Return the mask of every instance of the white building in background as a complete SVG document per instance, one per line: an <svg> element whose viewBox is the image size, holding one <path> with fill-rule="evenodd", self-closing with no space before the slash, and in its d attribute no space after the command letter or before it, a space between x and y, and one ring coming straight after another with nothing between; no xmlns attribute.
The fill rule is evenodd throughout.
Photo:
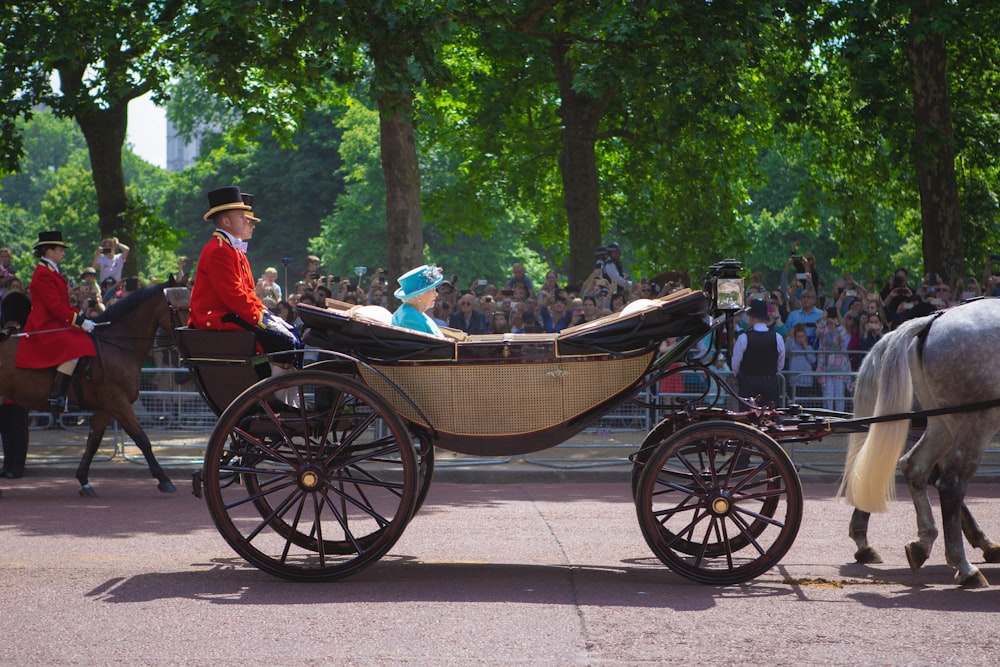
<svg viewBox="0 0 1000 667"><path fill-rule="evenodd" d="M193 165L200 152L201 138L207 133L213 128L199 128L195 130L190 142L185 141L169 118L166 120L166 169L170 172L177 172Z"/></svg>

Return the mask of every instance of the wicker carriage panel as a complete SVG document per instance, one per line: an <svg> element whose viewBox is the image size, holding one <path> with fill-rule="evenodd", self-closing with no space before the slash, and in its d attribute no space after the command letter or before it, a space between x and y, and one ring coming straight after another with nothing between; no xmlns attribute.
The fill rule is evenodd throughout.
<svg viewBox="0 0 1000 667"><path fill-rule="evenodd" d="M651 363L653 353L621 359L530 363L454 364L407 366L402 365L382 366L378 368L421 408L436 429L454 434L476 436L519 435L539 431L561 424L631 386L643 376ZM386 399L399 414L414 422L426 424L411 406L379 376L366 368L360 367L362 378Z"/></svg>

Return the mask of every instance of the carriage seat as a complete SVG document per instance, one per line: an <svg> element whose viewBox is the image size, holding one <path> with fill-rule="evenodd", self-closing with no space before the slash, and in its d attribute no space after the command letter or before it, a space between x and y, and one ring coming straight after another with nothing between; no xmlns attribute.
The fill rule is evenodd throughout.
<svg viewBox="0 0 1000 667"><path fill-rule="evenodd" d="M256 354L256 337L249 331L200 330L184 326L174 329L174 340L184 364L196 378L199 389L206 403L218 415L244 390L269 374L270 370L266 356Z"/></svg>
<svg viewBox="0 0 1000 667"><path fill-rule="evenodd" d="M186 326L190 309L190 300L191 296L189 287L168 287L163 290L164 297L167 301L170 314L170 318L174 328Z"/></svg>
<svg viewBox="0 0 1000 667"><path fill-rule="evenodd" d="M429 334L391 325L391 313L386 321L387 310L378 306L359 306L328 299L325 308L307 305L301 305L296 309L307 328L303 338L306 345L352 354L367 360L387 362L405 360L454 360L456 352L456 342L465 338L464 332L446 328L441 328L445 335L444 339Z"/></svg>
<svg viewBox="0 0 1000 667"><path fill-rule="evenodd" d="M656 299L638 299L628 304L622 311L561 331L557 339L558 352L560 356L582 355L599 351L622 354L651 349L667 338L707 334L711 329L711 298L702 291L683 289Z"/></svg>
<svg viewBox="0 0 1000 667"><path fill-rule="evenodd" d="M327 309L341 312L352 319L372 322L400 330L411 331L417 334L427 336L428 334L398 327L392 324L392 312L380 305L352 304L329 298L325 302ZM460 330L448 327L440 327L445 336L450 339L458 341L466 340L468 335Z"/></svg>

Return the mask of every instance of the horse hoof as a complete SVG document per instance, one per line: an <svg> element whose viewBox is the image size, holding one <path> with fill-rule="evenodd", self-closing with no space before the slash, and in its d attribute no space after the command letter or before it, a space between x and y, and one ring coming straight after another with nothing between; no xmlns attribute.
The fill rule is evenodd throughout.
<svg viewBox="0 0 1000 667"><path fill-rule="evenodd" d="M983 549L983 554L985 562L990 563L1000 563L1000 544L993 543Z"/></svg>
<svg viewBox="0 0 1000 667"><path fill-rule="evenodd" d="M97 493L90 483L88 483L81 486L78 492L80 496L91 497L97 497Z"/></svg>
<svg viewBox="0 0 1000 667"><path fill-rule="evenodd" d="M867 546L858 550L854 555L856 562L863 564L878 564L883 563L883 560L879 553L872 546Z"/></svg>
<svg viewBox="0 0 1000 667"><path fill-rule="evenodd" d="M929 556L929 552L925 549L921 543L916 540L905 545L905 549L907 560L912 571L917 571L925 563Z"/></svg>
<svg viewBox="0 0 1000 667"><path fill-rule="evenodd" d="M956 581L962 588L969 589L976 589L989 587L988 581L982 573L977 569L972 573L963 577L960 572L956 574Z"/></svg>
<svg viewBox="0 0 1000 667"><path fill-rule="evenodd" d="M174 484L169 480L165 480L158 483L158 490L164 493L176 493L177 490Z"/></svg>

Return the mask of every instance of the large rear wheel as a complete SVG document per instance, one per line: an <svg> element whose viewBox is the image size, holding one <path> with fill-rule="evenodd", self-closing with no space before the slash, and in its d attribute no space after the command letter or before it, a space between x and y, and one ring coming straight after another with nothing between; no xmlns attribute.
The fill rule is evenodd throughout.
<svg viewBox="0 0 1000 667"><path fill-rule="evenodd" d="M666 438L646 460L636 493L636 505L639 522L648 545L661 561L682 576L703 583L728 584L739 583L761 575L779 562L793 543L801 521L803 500L800 481L791 460L777 442L756 428L735 422L713 421L689 426Z"/></svg>
<svg viewBox="0 0 1000 667"><path fill-rule="evenodd" d="M414 512L421 487L418 457L405 426L388 404L375 392L351 377L320 370L306 370L267 379L246 390L223 412L208 444L203 471L206 502L218 529L233 549L261 570L292 580L329 580L348 576L377 561L394 545Z"/></svg>

